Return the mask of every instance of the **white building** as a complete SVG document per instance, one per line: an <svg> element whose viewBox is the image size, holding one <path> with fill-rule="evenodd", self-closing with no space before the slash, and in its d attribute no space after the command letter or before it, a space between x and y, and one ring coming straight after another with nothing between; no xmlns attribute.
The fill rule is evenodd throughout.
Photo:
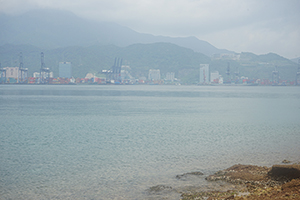
<svg viewBox="0 0 300 200"><path fill-rule="evenodd" d="M13 78L18 79L19 77L19 67L7 67L2 69L6 70L6 78Z"/></svg>
<svg viewBox="0 0 300 200"><path fill-rule="evenodd" d="M151 69L149 70L148 79L151 80L161 80L160 70L158 69Z"/></svg>
<svg viewBox="0 0 300 200"><path fill-rule="evenodd" d="M20 82L24 81L24 79L28 78L27 77L27 73L28 69L27 68L23 68L23 71L18 68L20 67L7 67L2 69L5 70L6 76L6 78L12 78L17 80L17 82L22 81ZM21 80L22 77L23 80Z"/></svg>
<svg viewBox="0 0 300 200"><path fill-rule="evenodd" d="M39 78L40 76L40 72L35 72L33 74L34 79L35 78ZM42 77L46 77L47 75L47 73L45 72L41 72L42 73ZM53 72L50 72L49 75L50 78L53 78Z"/></svg>
<svg viewBox="0 0 300 200"><path fill-rule="evenodd" d="M223 84L224 82L223 78L220 74L219 79L219 84Z"/></svg>
<svg viewBox="0 0 300 200"><path fill-rule="evenodd" d="M218 71L213 71L212 73L211 71L210 77L210 81L213 83L219 83L219 76L220 76Z"/></svg>
<svg viewBox="0 0 300 200"><path fill-rule="evenodd" d="M202 84L208 84L210 83L209 68L209 64L200 64L200 76L199 83Z"/></svg>
<svg viewBox="0 0 300 200"><path fill-rule="evenodd" d="M175 79L175 73L173 72L167 72L166 75L166 80L168 81L172 81L172 83Z"/></svg>

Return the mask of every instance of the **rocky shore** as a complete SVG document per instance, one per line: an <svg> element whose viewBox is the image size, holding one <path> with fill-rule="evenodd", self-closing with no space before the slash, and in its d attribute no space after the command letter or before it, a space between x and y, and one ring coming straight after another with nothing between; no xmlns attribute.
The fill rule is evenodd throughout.
<svg viewBox="0 0 300 200"><path fill-rule="evenodd" d="M288 199L300 199L300 163L290 164L288 161L284 160L282 164L270 167L250 165L244 165L238 164L224 170L219 171L212 175L205 177L205 179L209 184L213 185L212 187L202 188L197 186L185 188L173 188L169 186L159 185L149 188L148 193L161 194L165 193L172 194L177 194L181 200L227 200L231 199L244 200L255 200ZM189 176L198 177L204 179L203 173L199 172L191 172L180 175L176 175L176 179L185 181L184 180L189 178ZM175 199L174 198L167 198L157 198L160 199Z"/></svg>
<svg viewBox="0 0 300 200"><path fill-rule="evenodd" d="M232 199L245 200L292 199L300 199L300 163L296 164L289 164L275 165L270 168L251 165L235 165L227 169L219 171L212 175L206 177L206 180L211 182L216 181L224 181L232 184L236 186L236 188L225 191L217 191L195 192L184 192L180 195L182 200L202 199L209 200L225 200Z"/></svg>

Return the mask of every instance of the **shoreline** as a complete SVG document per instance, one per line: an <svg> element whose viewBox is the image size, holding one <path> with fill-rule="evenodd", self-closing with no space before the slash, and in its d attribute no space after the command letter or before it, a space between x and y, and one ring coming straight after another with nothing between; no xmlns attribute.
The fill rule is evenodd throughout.
<svg viewBox="0 0 300 200"><path fill-rule="evenodd" d="M203 199L208 200L221 200L233 199L244 200L283 199L300 199L300 162L296 163L292 163L285 159L281 164L276 164L271 167L252 165L247 165L237 164L223 170L218 171L215 173L205 177L203 173L198 171L181 174L176 176L176 179L185 181L187 179L191 177L196 178L206 178L207 186L200 185L184 186L177 188L172 188L171 186L161 185L152 186L147 190L148 194L154 197L153 199L157 198L162 199L174 199L176 195L181 200L192 200L196 199L199 200Z"/></svg>

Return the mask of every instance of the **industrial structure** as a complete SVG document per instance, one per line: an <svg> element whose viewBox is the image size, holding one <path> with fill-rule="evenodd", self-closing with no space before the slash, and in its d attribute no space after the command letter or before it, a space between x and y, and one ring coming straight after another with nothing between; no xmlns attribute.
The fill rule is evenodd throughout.
<svg viewBox="0 0 300 200"><path fill-rule="evenodd" d="M208 84L210 83L209 68L209 64L200 64L200 74L199 83L202 84Z"/></svg>
<svg viewBox="0 0 300 200"><path fill-rule="evenodd" d="M2 68L1 67L1 62L0 64L0 73L1 77L0 75L1 80L0 83L3 83L1 84L6 83L6 69Z"/></svg>
<svg viewBox="0 0 300 200"><path fill-rule="evenodd" d="M41 52L41 61L40 76L40 82L38 83L42 84L46 84L49 83L50 73L50 69L45 67L44 58L44 54L45 53Z"/></svg>
<svg viewBox="0 0 300 200"><path fill-rule="evenodd" d="M121 83L121 73L122 59L118 58L115 58L114 65L108 70L102 70L101 73L106 75L106 82L109 83L113 83L117 84Z"/></svg>
<svg viewBox="0 0 300 200"><path fill-rule="evenodd" d="M235 83L238 83L239 81L239 77L240 71L239 73L239 68L237 65L236 70L234 73L235 75Z"/></svg>
<svg viewBox="0 0 300 200"><path fill-rule="evenodd" d="M131 69L129 65L122 65L121 68L121 79L124 84L126 84L133 83L135 80L135 78L131 76L130 71Z"/></svg>
<svg viewBox="0 0 300 200"><path fill-rule="evenodd" d="M230 64L228 61L227 66L226 74L227 76L227 80L223 83L231 84L231 77L230 68Z"/></svg>
<svg viewBox="0 0 300 200"><path fill-rule="evenodd" d="M23 68L23 59L22 52L20 52L19 63L20 63L19 66L19 70L20 76L18 78L18 83L27 83L28 79L28 68Z"/></svg>
<svg viewBox="0 0 300 200"><path fill-rule="evenodd" d="M277 66L275 66L275 70L273 71L272 72L272 85L278 85L279 83L279 71L277 70Z"/></svg>

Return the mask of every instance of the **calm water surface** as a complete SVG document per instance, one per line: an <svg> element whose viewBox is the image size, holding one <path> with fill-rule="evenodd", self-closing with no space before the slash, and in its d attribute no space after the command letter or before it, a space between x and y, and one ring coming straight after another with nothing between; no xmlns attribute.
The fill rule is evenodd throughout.
<svg viewBox="0 0 300 200"><path fill-rule="evenodd" d="M0 199L158 199L155 195L146 191L149 187L162 184L176 188L192 185L208 184L204 181L205 176L238 163L270 166L279 163L285 159L295 162L300 161L300 87L277 87L217 86L213 87L205 86L89 86L80 85L70 86L37 85L0 85ZM205 174L202 178L183 181L175 179L176 175L199 170ZM179 196L168 196L173 199Z"/></svg>

